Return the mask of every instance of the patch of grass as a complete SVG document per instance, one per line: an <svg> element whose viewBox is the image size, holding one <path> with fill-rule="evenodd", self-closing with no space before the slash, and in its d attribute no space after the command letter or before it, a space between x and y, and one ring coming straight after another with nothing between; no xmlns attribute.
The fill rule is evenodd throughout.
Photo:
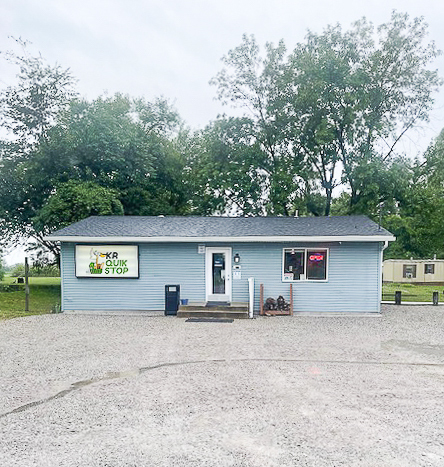
<svg viewBox="0 0 444 467"><path fill-rule="evenodd" d="M25 288L24 284L15 284L15 278L6 275L4 279L0 284L0 319L6 319L31 315L51 313L60 310L61 295L60 288L60 277L29 277L30 292L29 301L29 311L25 313ZM3 291L3 285L11 285L12 283L19 290Z"/></svg>
<svg viewBox="0 0 444 467"><path fill-rule="evenodd" d="M423 285L403 283L388 283L383 285L383 300L394 301L395 291L401 291L402 302L432 302L434 290L439 292L439 300L440 302L444 301L444 286L432 285Z"/></svg>

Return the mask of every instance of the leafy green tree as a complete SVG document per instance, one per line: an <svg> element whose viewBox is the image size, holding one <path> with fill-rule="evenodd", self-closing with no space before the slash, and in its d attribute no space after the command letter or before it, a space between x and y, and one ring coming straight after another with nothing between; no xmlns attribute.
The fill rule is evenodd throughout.
<svg viewBox="0 0 444 467"><path fill-rule="evenodd" d="M298 145L309 157L316 169L322 186L327 190L327 200L331 199L330 191L338 160L342 166L342 180L350 191L350 212L368 212L369 195L374 197L375 187L369 190L369 186L395 178L399 167L395 160L396 148L403 135L420 122L426 121L433 102L433 93L442 83L436 71L429 70L430 62L440 54L433 42L424 45L427 34L427 26L422 18L410 20L407 14L393 12L391 21L378 27L376 31L365 19L357 22L351 30L343 32L340 26L329 27L321 34L309 33L306 42L297 46L289 61L288 77L293 89L293 98L288 99L290 104L283 108L290 124L296 127L295 135L299 135ZM394 170L394 176L386 167ZM383 199L375 199L378 204Z"/></svg>
<svg viewBox="0 0 444 467"><path fill-rule="evenodd" d="M181 188L183 162L182 155L175 150L174 141L180 121L176 112L165 100L158 99L151 103L141 99L135 100L118 94L109 98L99 98L92 102L74 99L57 116L51 127L45 127L44 133L38 133L34 142L23 151L16 145L3 141L0 146L0 227L4 239L10 241L20 238L32 238L57 255L58 247L45 241L44 236L52 229L56 229L91 213L160 214L186 213L189 199ZM79 205L75 216L70 215L68 199L71 195L76 203L83 195L89 204ZM107 205L90 203L95 195L114 203L112 209Z"/></svg>
<svg viewBox="0 0 444 467"><path fill-rule="evenodd" d="M15 137L13 144L16 148L26 155L26 149L47 136L48 130L56 124L63 110L67 108L70 102L76 95L74 88L75 81L69 69L65 69L58 65L52 66L46 63L41 56L32 56L28 51L29 42L20 39L16 40L22 51L20 55L12 52L0 53L8 61L19 68L16 85L7 87L0 93L0 124Z"/></svg>
<svg viewBox="0 0 444 467"><path fill-rule="evenodd" d="M123 207L119 199L119 191L112 189L103 187L92 181L83 182L81 181L71 180L57 186L46 202L39 211L39 213L33 220L35 229L41 232L45 235L55 230L69 225L90 216L111 215L123 215Z"/></svg>
<svg viewBox="0 0 444 467"><path fill-rule="evenodd" d="M31 237L34 233L31 220L36 212L35 207L43 194L39 192L39 178L49 178L49 174L39 174L38 179L29 178L31 162L41 142L46 140L50 129L59 122L60 117L67 108L75 93L73 89L74 80L69 70L47 64L40 55L36 57L29 54L26 41L17 40L18 44L22 47L22 54L18 55L10 52L3 53L2 57L19 68L16 85L6 87L0 94L0 124L7 133L0 142L0 230L3 242Z"/></svg>
<svg viewBox="0 0 444 467"><path fill-rule="evenodd" d="M442 221L444 214L444 192L433 187L429 186L412 186L408 193L408 198L404 201L400 207L398 215L393 215L387 216L384 220L384 227L388 228L397 238L397 241L389 247L386 253L386 257L402 257L431 258L436 254L439 258L444 258L444 243L443 236Z"/></svg>
<svg viewBox="0 0 444 467"><path fill-rule="evenodd" d="M155 156L153 160L153 170L149 177L121 190L121 199L126 215L187 215L191 210L189 186L184 181L187 159L188 147L185 147L184 134L183 130L168 138L159 138L156 146Z"/></svg>
<svg viewBox="0 0 444 467"><path fill-rule="evenodd" d="M398 187L402 187L401 192L398 198L397 209L392 210L384 219L385 226L395 234L398 240L386 250L386 257L404 257L431 258L436 254L439 258L444 258L443 220L444 216L444 133L443 130L425 152L423 160L418 160L412 165L410 176L399 176L397 181Z"/></svg>
<svg viewBox="0 0 444 467"><path fill-rule="evenodd" d="M222 58L225 68L210 82L217 87L218 98L225 104L230 104L234 107L245 109L246 114L244 119L219 121L210 132L231 124L230 136L236 139L236 152L243 145L246 152L256 152L257 158L255 162L249 157L249 176L256 172L254 185L255 193L248 191L248 180L244 190L245 200L241 201L242 191L232 183L230 191L237 191L235 205L251 204L252 200L257 200L257 184L259 184L264 202L264 213L279 215L289 215L294 213L295 200L300 198L307 189L310 174L306 172L302 155L295 154L285 138L284 123L279 112L272 104L283 90L278 86L285 71L284 60L286 50L282 40L277 47L267 43L265 57L261 57L259 48L253 36L244 35L241 44ZM240 166L237 172L229 171L231 177L242 177L244 167ZM236 125L239 135L234 135L232 125ZM225 154L230 153L229 145L225 144ZM220 161L216 160L216 168ZM261 206L256 210L261 212ZM230 184L228 179L226 185Z"/></svg>
<svg viewBox="0 0 444 467"><path fill-rule="evenodd" d="M427 181L436 186L444 186L444 128L428 148L424 156L424 160L422 163L418 162L418 167L420 174L426 177Z"/></svg>
<svg viewBox="0 0 444 467"><path fill-rule="evenodd" d="M189 187L189 191L195 194L193 200L194 213L204 215L229 213L233 215L257 215L266 211L266 204L267 200L265 194L267 175L266 169L267 163L267 157L256 140L251 137L251 131L254 124L249 118L220 118L192 137L189 146L188 168L185 182Z"/></svg>
<svg viewBox="0 0 444 467"><path fill-rule="evenodd" d="M417 124L427 120L433 101L433 93L442 83L436 71L430 70L430 64L440 53L433 42L426 43L427 26L422 18L409 19L407 14L393 12L391 20L376 29L364 19L355 23L351 29L344 32L340 25L327 27L322 34L309 32L305 41L297 45L293 52L287 56L284 44L280 42L276 48L267 43L265 57L261 57L255 40L245 36L241 45L229 52L223 60L227 68L221 71L212 82L218 86L218 97L224 103L247 109L256 125L255 134L269 157L273 169L288 168L289 178L302 179L313 191L323 193L325 203L324 214L329 215L334 188L342 184L350 193L348 213L374 211L386 194L379 196L377 186L388 178L387 186L399 171L397 148L402 137ZM269 176L270 196L273 205L273 180L279 186L279 177L272 178L273 170Z"/></svg>

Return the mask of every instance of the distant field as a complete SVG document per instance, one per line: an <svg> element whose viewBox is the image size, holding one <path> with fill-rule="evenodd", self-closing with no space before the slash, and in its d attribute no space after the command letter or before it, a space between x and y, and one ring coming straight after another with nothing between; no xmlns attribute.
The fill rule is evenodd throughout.
<svg viewBox="0 0 444 467"><path fill-rule="evenodd" d="M402 302L428 302L432 303L433 291L439 291L439 301L444 303L444 286L430 285L420 285L401 283L391 283L389 284L383 284L383 300L390 301L394 301L394 297L395 291L401 291Z"/></svg>
<svg viewBox="0 0 444 467"><path fill-rule="evenodd" d="M29 277L30 290L29 303L29 312L25 312L25 294L24 285L17 284L18 290L12 291L4 291L4 285L15 285L16 279L17 278L6 276L0 284L0 319L5 319L31 315L50 313L59 309L60 305L60 277Z"/></svg>

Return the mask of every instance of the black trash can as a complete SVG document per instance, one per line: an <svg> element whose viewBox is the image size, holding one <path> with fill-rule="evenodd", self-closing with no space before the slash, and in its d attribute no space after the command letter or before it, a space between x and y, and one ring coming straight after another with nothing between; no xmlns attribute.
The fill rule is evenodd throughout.
<svg viewBox="0 0 444 467"><path fill-rule="evenodd" d="M165 315L177 315L177 313L180 301L180 285L165 285Z"/></svg>

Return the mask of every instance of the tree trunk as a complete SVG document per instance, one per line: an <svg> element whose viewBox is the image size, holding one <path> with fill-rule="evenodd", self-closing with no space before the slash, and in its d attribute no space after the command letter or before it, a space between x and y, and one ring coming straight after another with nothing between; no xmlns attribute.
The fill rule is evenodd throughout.
<svg viewBox="0 0 444 467"><path fill-rule="evenodd" d="M332 189L330 188L328 189L326 189L326 200L324 216L328 216L330 215L332 199Z"/></svg>
<svg viewBox="0 0 444 467"><path fill-rule="evenodd" d="M350 213L353 213L357 204L358 204L359 200L359 194L358 194L356 189L354 188L352 188L352 190L350 200Z"/></svg>

